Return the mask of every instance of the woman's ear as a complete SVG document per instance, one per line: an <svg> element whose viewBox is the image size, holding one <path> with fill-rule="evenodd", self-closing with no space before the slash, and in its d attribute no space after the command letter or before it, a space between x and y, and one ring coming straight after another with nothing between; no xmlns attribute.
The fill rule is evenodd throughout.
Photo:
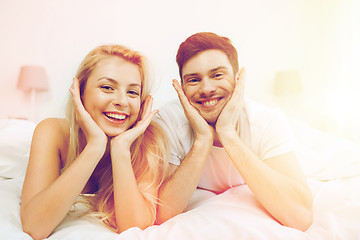
<svg viewBox="0 0 360 240"><path fill-rule="evenodd" d="M244 81L246 76L246 72L245 67L242 67L236 75L236 79L237 83L240 79L240 81Z"/></svg>

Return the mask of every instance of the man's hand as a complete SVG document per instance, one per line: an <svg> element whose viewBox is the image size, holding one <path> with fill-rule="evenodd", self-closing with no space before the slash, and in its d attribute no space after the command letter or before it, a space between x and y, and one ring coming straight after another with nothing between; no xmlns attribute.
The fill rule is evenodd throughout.
<svg viewBox="0 0 360 240"><path fill-rule="evenodd" d="M183 91L182 87L180 85L177 80L173 79L173 86L177 93L180 101L182 105L186 116L191 126L194 131L196 140L197 139L201 139L205 140L210 141L212 145L213 137L213 129L204 119L198 112L189 102Z"/></svg>
<svg viewBox="0 0 360 240"><path fill-rule="evenodd" d="M240 119L241 109L242 106L241 103L243 88L243 83L245 79L245 69L242 67L236 80L235 87L232 95L230 99L222 111L218 118L216 125L216 132L221 140L221 135L228 134L232 134L236 133L236 128Z"/></svg>

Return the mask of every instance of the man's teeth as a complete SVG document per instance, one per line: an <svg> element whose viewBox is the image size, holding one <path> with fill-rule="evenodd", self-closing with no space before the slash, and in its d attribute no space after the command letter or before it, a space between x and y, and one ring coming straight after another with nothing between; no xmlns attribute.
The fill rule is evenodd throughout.
<svg viewBox="0 0 360 240"><path fill-rule="evenodd" d="M203 101L203 105L205 105L207 107L215 105L218 101L217 98L216 100L212 100L204 102Z"/></svg>
<svg viewBox="0 0 360 240"><path fill-rule="evenodd" d="M113 118L119 120L124 120L126 117L126 115L120 114L110 113L106 113L106 117L107 116L111 118Z"/></svg>

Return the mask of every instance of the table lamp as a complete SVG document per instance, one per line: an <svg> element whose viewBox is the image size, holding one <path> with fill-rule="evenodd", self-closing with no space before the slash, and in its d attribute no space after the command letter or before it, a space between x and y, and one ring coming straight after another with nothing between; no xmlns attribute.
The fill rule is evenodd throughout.
<svg viewBox="0 0 360 240"><path fill-rule="evenodd" d="M46 72L44 68L40 66L35 66L31 65L33 66L22 66L20 69L17 88L21 90L26 94L30 94L30 108L31 120L35 120L36 112L36 96L37 92L42 91L48 91L49 87Z"/></svg>
<svg viewBox="0 0 360 240"><path fill-rule="evenodd" d="M294 70L289 70L285 71L281 71L276 73L274 83L274 92L275 96L287 96L301 93L302 91L302 86L299 72Z"/></svg>
<svg viewBox="0 0 360 240"><path fill-rule="evenodd" d="M290 115L296 117L300 114L301 104L301 94L303 90L302 84L299 71L294 70L287 70L283 71L280 71L275 74L274 85L274 93L276 100L280 106L285 112L285 113Z"/></svg>

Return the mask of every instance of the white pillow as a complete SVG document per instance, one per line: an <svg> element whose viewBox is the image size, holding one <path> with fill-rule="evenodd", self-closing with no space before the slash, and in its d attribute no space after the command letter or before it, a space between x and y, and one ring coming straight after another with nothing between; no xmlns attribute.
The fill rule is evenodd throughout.
<svg viewBox="0 0 360 240"><path fill-rule="evenodd" d="M304 172L307 177L312 177L326 181L330 180L360 176L360 145L352 141L340 138L330 133L325 132L312 128L305 124L296 120L292 119L291 123L297 143L295 146L295 150L301 167L302 167Z"/></svg>
<svg viewBox="0 0 360 240"><path fill-rule="evenodd" d="M33 133L36 125L35 123L30 121L17 119L0 119L0 177L5 178L10 178L23 177L25 174L28 162L31 142Z"/></svg>

